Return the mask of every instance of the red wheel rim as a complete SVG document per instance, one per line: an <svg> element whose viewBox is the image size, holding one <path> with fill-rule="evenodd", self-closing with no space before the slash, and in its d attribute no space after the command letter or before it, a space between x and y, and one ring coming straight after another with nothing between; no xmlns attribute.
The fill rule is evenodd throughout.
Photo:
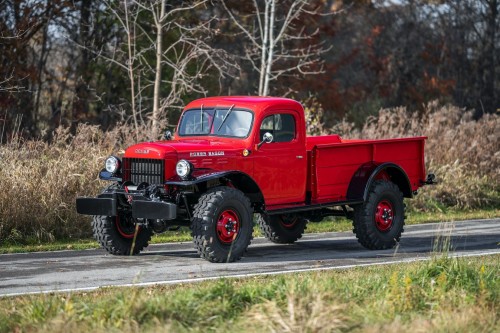
<svg viewBox="0 0 500 333"><path fill-rule="evenodd" d="M375 223L378 230L383 231L388 231L392 226L394 218L394 212L392 204L388 201L384 200L379 202L376 208L375 213Z"/></svg>
<svg viewBox="0 0 500 333"><path fill-rule="evenodd" d="M288 229L290 229L294 227L297 223L298 222L298 218L296 217L289 217L282 215L279 219L279 223L284 227Z"/></svg>
<svg viewBox="0 0 500 333"><path fill-rule="evenodd" d="M232 210L224 210L219 216L217 223L217 234L218 238L221 242L225 244L229 244L233 242L233 240L237 237L240 227L240 222L237 214Z"/></svg>
<svg viewBox="0 0 500 333"><path fill-rule="evenodd" d="M130 239L134 237L135 229L135 225L129 221L126 220L126 218L122 218L122 219L118 216L116 216L115 222L117 230L120 235L125 238Z"/></svg>

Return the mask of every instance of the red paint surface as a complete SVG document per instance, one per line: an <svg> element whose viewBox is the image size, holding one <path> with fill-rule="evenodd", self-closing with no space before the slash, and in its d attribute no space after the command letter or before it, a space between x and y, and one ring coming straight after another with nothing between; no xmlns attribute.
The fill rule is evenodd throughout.
<svg viewBox="0 0 500 333"><path fill-rule="evenodd" d="M388 201L384 200L384 201L379 202L376 208L374 218L377 229L384 232L389 230L392 226L394 217L394 212L392 204Z"/></svg>
<svg viewBox="0 0 500 333"><path fill-rule="evenodd" d="M425 137L408 138L383 140L343 140L339 143L316 145L312 150L311 162L315 167L310 180L313 201L346 200L347 188L352 177L361 165L367 162L372 162L379 164L390 162L400 166L408 175L412 190L416 190L421 186L420 181L425 179L425 171L423 163L423 152Z"/></svg>
<svg viewBox="0 0 500 333"><path fill-rule="evenodd" d="M216 230L217 232L217 236L220 241L225 244L230 244L237 236L239 232L240 228L240 222L238 216L234 211L230 210L226 210L221 213L218 219L217 224Z"/></svg>
<svg viewBox="0 0 500 333"><path fill-rule="evenodd" d="M420 181L425 179L424 159L423 154L425 137L381 140L343 140L337 135L306 137L305 128L304 112L300 103L289 99L268 97L215 97L196 100L188 104L184 110L203 107L232 107L250 110L255 114L250 134L247 138L234 138L207 136L176 136L176 140L141 143L127 148L124 157L165 159L165 179L175 176L175 165L179 159L186 159L196 167L213 171L236 170L243 172L256 181L264 196L266 207L271 208L286 205L304 205L306 192L310 190L312 203L332 202L346 200L346 192L352 177L361 165L368 162L380 163L391 162L405 170L410 179L412 191L421 186ZM288 113L294 116L297 133L292 142L264 144L257 150L257 144L261 141L259 129L262 121L265 117L277 113ZM224 151L224 156L191 156L197 152L220 152ZM251 153L248 157L243 156L243 149L248 149Z"/></svg>

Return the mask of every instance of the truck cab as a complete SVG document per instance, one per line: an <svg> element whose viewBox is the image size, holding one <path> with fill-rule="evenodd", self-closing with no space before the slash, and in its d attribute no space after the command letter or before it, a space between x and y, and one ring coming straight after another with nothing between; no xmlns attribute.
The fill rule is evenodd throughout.
<svg viewBox="0 0 500 333"><path fill-rule="evenodd" d="M304 111L301 104L291 99L267 97L211 97L193 101L186 106L180 118L174 137L168 134L164 140L140 143L127 148L123 157L110 156L106 161L106 166L100 173L100 178L112 183L96 198L77 198L77 212L94 216L93 223L94 237L113 255L137 253L147 246L152 233L168 231L179 226L191 227L195 247L201 257L213 262L235 261L242 257L252 238L253 214L258 214L257 221L267 238L276 243L293 243L301 237L307 222L322 220L326 216L344 215L358 221L360 235L356 234L361 244L370 248L390 248L399 240L404 222L403 197L411 197L421 185L434 181L424 178L423 152L425 137L387 140L368 140L346 141L337 136L306 137ZM372 232L372 226L379 235L374 240L364 235Z"/></svg>
<svg viewBox="0 0 500 333"><path fill-rule="evenodd" d="M195 151L191 148L183 152L179 152L179 158L188 160L195 169L216 170L234 170L251 178L258 186L266 205L272 205L303 201L305 197L306 177L307 170L306 161L304 110L300 103L289 99L257 97L227 97L225 98L208 98L195 101L187 105L181 117L172 145L180 143L196 143L200 151Z"/></svg>

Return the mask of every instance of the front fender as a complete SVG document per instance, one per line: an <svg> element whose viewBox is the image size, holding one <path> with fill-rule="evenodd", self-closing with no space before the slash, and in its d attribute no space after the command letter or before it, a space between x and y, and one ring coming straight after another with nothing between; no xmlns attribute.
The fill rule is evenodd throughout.
<svg viewBox="0 0 500 333"><path fill-rule="evenodd" d="M99 179L107 181L114 181L121 182L122 180L122 178L115 175L109 172L105 169L102 169L99 174Z"/></svg>
<svg viewBox="0 0 500 333"><path fill-rule="evenodd" d="M177 176L171 178L165 182L166 185L185 186L190 186L222 178L229 180L232 185L247 195L250 199L252 203L259 203L264 204L264 198L261 189L252 177L247 174L236 170L220 171L208 170L210 169L202 170L199 169L195 171L190 179L182 179Z"/></svg>
<svg viewBox="0 0 500 333"><path fill-rule="evenodd" d="M195 170L190 178L186 179L182 179L180 176L175 176L169 179L165 183L166 185L189 186L194 185L205 182L211 180L219 179L231 174L237 173L239 171L216 171L206 169L208 170Z"/></svg>

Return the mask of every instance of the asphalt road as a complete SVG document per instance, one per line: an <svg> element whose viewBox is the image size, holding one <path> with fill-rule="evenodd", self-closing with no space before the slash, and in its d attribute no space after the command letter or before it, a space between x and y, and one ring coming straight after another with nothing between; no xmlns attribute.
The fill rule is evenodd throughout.
<svg viewBox="0 0 500 333"><path fill-rule="evenodd" d="M306 235L294 245L278 245L261 238L253 240L246 256L240 262L225 264L213 264L199 258L190 242L183 243L152 245L139 255L131 257L120 257L108 255L104 250L64 251L0 255L0 296L57 291L90 290L105 286L144 285L186 282L233 276L248 276L262 274L279 274L288 272L345 268L349 267L408 262L429 258L437 243L436 239L449 239L451 243L450 256L464 256L500 253L500 218L494 219L407 226L397 249L376 251L366 250L358 243L351 232L312 234Z"/></svg>

